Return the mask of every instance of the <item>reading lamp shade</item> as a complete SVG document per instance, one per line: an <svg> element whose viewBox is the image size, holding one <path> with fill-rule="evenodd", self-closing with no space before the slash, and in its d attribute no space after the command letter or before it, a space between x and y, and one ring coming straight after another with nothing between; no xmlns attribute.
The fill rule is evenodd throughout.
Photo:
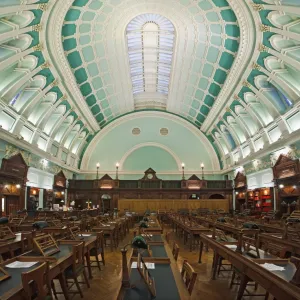
<svg viewBox="0 0 300 300"><path fill-rule="evenodd" d="M148 249L148 246L145 240L142 236L137 236L133 238L132 243L132 247L138 249Z"/></svg>
<svg viewBox="0 0 300 300"><path fill-rule="evenodd" d="M141 228L148 228L148 224L146 222L142 221L139 226Z"/></svg>

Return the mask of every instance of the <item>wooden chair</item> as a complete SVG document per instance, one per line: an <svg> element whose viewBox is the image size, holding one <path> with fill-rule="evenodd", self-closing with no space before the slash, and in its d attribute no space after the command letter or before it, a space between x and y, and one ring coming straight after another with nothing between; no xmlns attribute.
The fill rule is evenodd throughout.
<svg viewBox="0 0 300 300"><path fill-rule="evenodd" d="M97 232L96 246L90 250L90 256L95 257L96 261L91 261L91 267L98 267L99 270L101 270L100 262L104 265L105 265L104 250L104 243L103 232L101 231L102 232ZM101 255L101 260L99 260L99 255ZM97 266L92 265L96 262Z"/></svg>
<svg viewBox="0 0 300 300"><path fill-rule="evenodd" d="M168 244L170 241L171 232L170 231L165 233L165 238Z"/></svg>
<svg viewBox="0 0 300 300"><path fill-rule="evenodd" d="M175 241L173 244L172 254L175 260L176 261L177 261L180 248L179 247L177 243Z"/></svg>
<svg viewBox="0 0 300 300"><path fill-rule="evenodd" d="M264 246L264 252L267 253L274 255L282 259L284 259L286 256L287 252L287 248L280 245L278 245L271 243L265 243ZM247 290L247 286L254 286L254 290L256 291L258 287L258 284L257 284L254 279L253 281L250 281L245 288L244 293L245 296L264 296L267 300L269 296L269 293L267 292L264 294L252 294ZM233 272L230 284L230 288L234 285L239 285L240 283L234 281L236 274L239 274L239 272L235 269Z"/></svg>
<svg viewBox="0 0 300 300"><path fill-rule="evenodd" d="M278 257L283 258L281 259L286 258L287 252L287 247L281 246L283 245L278 245L271 242L269 242L264 244L264 248L263 250L267 253L269 253Z"/></svg>
<svg viewBox="0 0 300 300"><path fill-rule="evenodd" d="M79 284L80 283L85 283L88 287L89 289L90 285L85 271L84 260L84 242L82 242L76 245L73 245L73 252L72 265L67 268L64 272L64 277L66 278L68 289L68 294L80 294L80 297L83 298L83 294ZM84 281L85 282L79 282L78 279L79 275L83 275ZM77 289L77 291L71 290L70 289L74 286L72 285L76 285ZM63 292L59 292L53 291L56 298L57 298L56 294L63 294ZM72 280L74 281L69 281Z"/></svg>
<svg viewBox="0 0 300 300"><path fill-rule="evenodd" d="M25 299L30 300L34 299L41 300L50 300L54 299L52 297L50 285L47 276L48 267L47 263L42 264L36 268L30 271L21 273L21 276L23 288L25 292L24 295Z"/></svg>
<svg viewBox="0 0 300 300"><path fill-rule="evenodd" d="M22 253L28 252L34 248L34 233L32 232L22 232L21 235L21 249Z"/></svg>
<svg viewBox="0 0 300 300"><path fill-rule="evenodd" d="M196 281L197 275L197 274L191 266L187 261L188 260L184 260L181 272L181 275L189 293L191 295Z"/></svg>

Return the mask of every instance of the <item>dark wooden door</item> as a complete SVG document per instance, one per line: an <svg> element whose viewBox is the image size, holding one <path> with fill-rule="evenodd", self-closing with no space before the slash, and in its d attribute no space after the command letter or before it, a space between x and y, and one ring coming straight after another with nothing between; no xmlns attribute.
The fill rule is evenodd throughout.
<svg viewBox="0 0 300 300"><path fill-rule="evenodd" d="M6 196L5 205L5 214L8 215L11 213L16 213L19 209L20 211L20 205L19 196L12 195L8 195Z"/></svg>

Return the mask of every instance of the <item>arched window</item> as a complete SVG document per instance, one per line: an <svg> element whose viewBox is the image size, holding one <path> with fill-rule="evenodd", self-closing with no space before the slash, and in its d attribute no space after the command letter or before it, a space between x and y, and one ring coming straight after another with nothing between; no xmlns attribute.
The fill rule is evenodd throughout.
<svg viewBox="0 0 300 300"><path fill-rule="evenodd" d="M162 16L155 14L144 14L136 17L128 24L126 32L128 45L128 51L133 93L134 97L137 97L146 93L152 96L153 98L162 96L166 98L169 92L169 88L173 55L173 51L175 38L175 32L173 24L169 20Z"/></svg>

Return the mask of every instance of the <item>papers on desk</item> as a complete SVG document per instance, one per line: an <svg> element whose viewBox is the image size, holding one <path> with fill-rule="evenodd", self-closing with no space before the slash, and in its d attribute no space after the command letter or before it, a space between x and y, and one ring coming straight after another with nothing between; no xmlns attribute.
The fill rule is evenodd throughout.
<svg viewBox="0 0 300 300"><path fill-rule="evenodd" d="M21 236L22 233L15 233L15 236Z"/></svg>
<svg viewBox="0 0 300 300"><path fill-rule="evenodd" d="M278 266L277 265L268 263L263 263L265 264L260 264L261 266L270 271L284 271L285 269L284 267Z"/></svg>
<svg viewBox="0 0 300 300"><path fill-rule="evenodd" d="M152 237L154 235L150 234L140 234L143 236L148 236Z"/></svg>
<svg viewBox="0 0 300 300"><path fill-rule="evenodd" d="M155 269L155 263L145 263L146 267L149 269ZM137 268L137 262L132 262L131 268ZM143 267L141 262L141 269Z"/></svg>
<svg viewBox="0 0 300 300"><path fill-rule="evenodd" d="M237 246L238 245L234 245L229 244L225 245L226 247L232 250L236 250Z"/></svg>
<svg viewBox="0 0 300 300"><path fill-rule="evenodd" d="M92 235L90 234L81 234L81 236L86 237L88 237Z"/></svg>
<svg viewBox="0 0 300 300"><path fill-rule="evenodd" d="M212 238L212 235L206 235L207 237Z"/></svg>
<svg viewBox="0 0 300 300"><path fill-rule="evenodd" d="M16 261L14 262L9 264L4 267L11 268L29 268L38 263L39 262L26 262Z"/></svg>

